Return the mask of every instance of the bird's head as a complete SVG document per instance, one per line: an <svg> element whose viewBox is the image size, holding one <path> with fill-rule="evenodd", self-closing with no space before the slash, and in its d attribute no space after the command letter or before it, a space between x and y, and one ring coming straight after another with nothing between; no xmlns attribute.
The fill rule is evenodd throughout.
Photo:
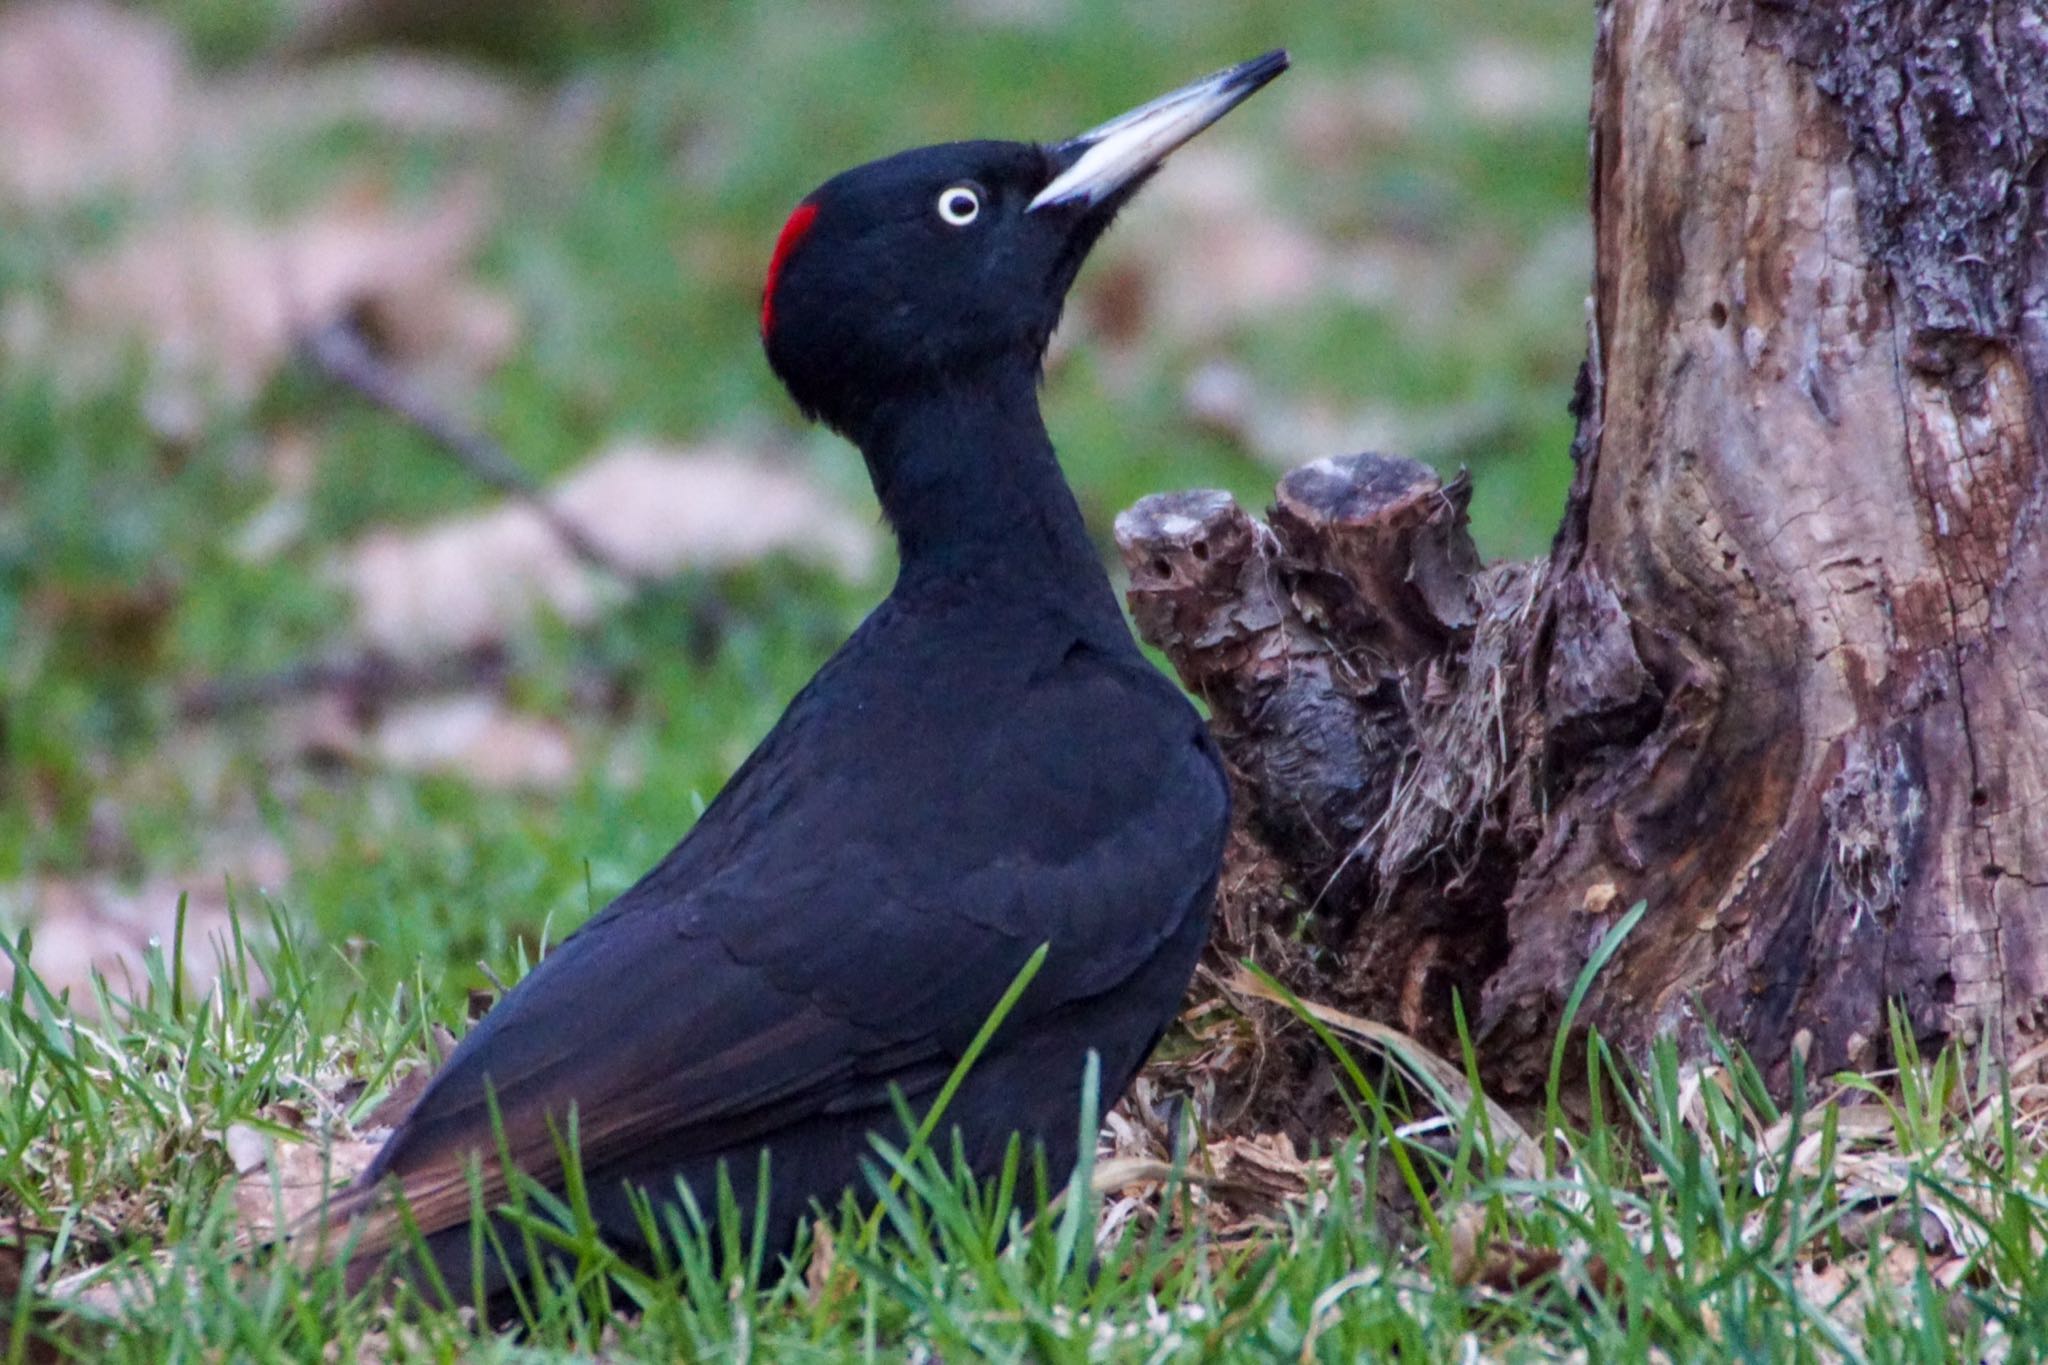
<svg viewBox="0 0 2048 1365"><path fill-rule="evenodd" d="M767 271L760 321L771 366L804 411L844 431L856 430L878 401L974 380L998 366L1036 371L1080 265L1117 212L1166 156L1287 68L1287 55L1277 51L1208 76L1065 142L1050 145L994 141L959 142L912 150L847 171L807 195L785 223Z"/></svg>

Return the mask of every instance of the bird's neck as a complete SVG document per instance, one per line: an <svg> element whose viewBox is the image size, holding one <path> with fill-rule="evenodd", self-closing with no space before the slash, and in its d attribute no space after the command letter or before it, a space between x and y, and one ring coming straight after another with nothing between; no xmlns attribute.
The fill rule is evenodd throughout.
<svg viewBox="0 0 2048 1365"><path fill-rule="evenodd" d="M880 503L898 538L905 581L931 574L952 576L994 570L994 578L1120 618L1113 593L1074 496L1062 473L1039 411L1035 373L1007 371L922 391L878 406L853 436L863 451Z"/></svg>

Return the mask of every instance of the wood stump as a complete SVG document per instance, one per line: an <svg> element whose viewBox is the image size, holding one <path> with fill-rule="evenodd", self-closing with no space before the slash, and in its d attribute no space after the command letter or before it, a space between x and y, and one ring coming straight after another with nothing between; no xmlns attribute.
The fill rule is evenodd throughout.
<svg viewBox="0 0 2048 1365"><path fill-rule="evenodd" d="M1207 703L1239 785L1242 860L1263 868L1258 887L1227 877L1218 951L1261 957L1299 991L1450 1045L1452 994L1461 997L1490 1080L1511 1095L1540 1088L1565 998L1603 933L1638 900L1648 911L1595 984L1579 1019L1630 1052L1665 1034L1698 1056L1712 1027L1745 1047L1783 1085L1795 1052L1811 1072L1886 1064L1894 1004L1920 1043L1981 1042L2011 1060L2048 1037L2048 278L2048 10L2024 0L1607 1L1600 6L1591 127L1595 268L1568 507L1547 560L1481 568L1464 531L1465 487L1397 457L1359 456L1295 470L1263 525L1219 493L1160 495L1118 520L1136 621Z"/></svg>

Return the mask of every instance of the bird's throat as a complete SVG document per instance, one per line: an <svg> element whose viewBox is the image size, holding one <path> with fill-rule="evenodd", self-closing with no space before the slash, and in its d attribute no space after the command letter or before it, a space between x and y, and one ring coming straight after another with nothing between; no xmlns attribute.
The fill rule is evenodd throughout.
<svg viewBox="0 0 2048 1365"><path fill-rule="evenodd" d="M1042 421L1034 373L1018 372L939 386L879 407L857 436L884 512L897 534L905 575L928 572L957 573L990 568L1022 586L1067 591L1116 613L1114 595Z"/></svg>

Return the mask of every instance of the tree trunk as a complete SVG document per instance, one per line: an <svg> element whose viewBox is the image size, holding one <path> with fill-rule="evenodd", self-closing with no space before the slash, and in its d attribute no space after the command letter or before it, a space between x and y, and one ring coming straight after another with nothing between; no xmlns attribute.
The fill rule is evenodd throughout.
<svg viewBox="0 0 2048 1365"><path fill-rule="evenodd" d="M1265 956L1302 992L1448 1040L1450 994L1461 993L1491 1079L1511 1092L1539 1086L1565 999L1603 933L1638 900L1648 911L1592 988L1579 1019L1627 1049L1668 1034L1697 1055L1711 1024L1782 1080L1795 1051L1811 1071L1884 1064L1893 1001L1920 1042L1984 1041L2012 1059L2048 1035L2048 554L2039 524L2048 492L2048 13L2030 0L1609 0L1600 7L1591 132L1596 264L1569 508L1547 561L1475 571L1462 531L1462 494L1406 462L1366 456L1295 471L1265 527L1215 495L1150 499L1119 522L1139 624L1206 697L1239 779L1246 824L1219 927L1223 953ZM1292 932L1306 900L1314 932Z"/></svg>

